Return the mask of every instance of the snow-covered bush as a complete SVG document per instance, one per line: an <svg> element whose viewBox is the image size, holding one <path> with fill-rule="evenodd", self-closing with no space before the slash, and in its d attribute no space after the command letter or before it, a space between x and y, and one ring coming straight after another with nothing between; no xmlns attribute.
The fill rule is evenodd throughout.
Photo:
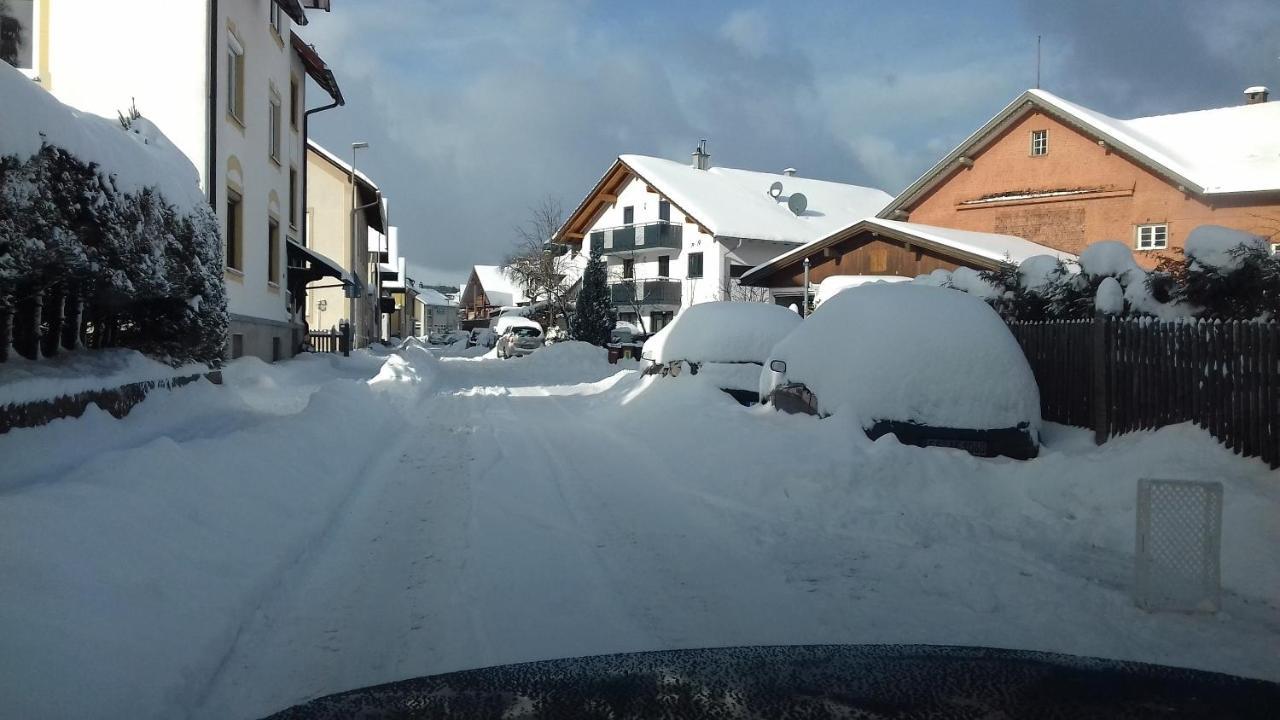
<svg viewBox="0 0 1280 720"><path fill-rule="evenodd" d="M1151 275L1147 285L1152 295L1170 302L1180 302L1197 309L1197 314L1202 317L1228 319L1280 318L1280 259L1271 253L1267 241L1259 236L1219 226L1205 225L1192 231L1181 254L1166 258Z"/></svg>
<svg viewBox="0 0 1280 720"><path fill-rule="evenodd" d="M31 358L88 342L93 347L129 347L175 364L191 361L216 363L223 353L227 323L225 294L222 277L222 244L213 212L200 194L195 169L152 124L139 117L127 131L113 121L77 113L13 70L0 65L0 89L8 101L0 113L0 349L12 346Z"/></svg>

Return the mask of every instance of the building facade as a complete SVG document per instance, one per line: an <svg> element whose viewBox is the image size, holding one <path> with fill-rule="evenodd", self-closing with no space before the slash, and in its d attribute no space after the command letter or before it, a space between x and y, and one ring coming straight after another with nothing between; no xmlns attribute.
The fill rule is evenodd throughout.
<svg viewBox="0 0 1280 720"><path fill-rule="evenodd" d="M965 141L887 206L879 217L960 229L1013 235L1077 255L1090 242L1116 239L1131 246L1141 264L1153 266L1162 252L1183 246L1190 231L1203 224L1216 224L1270 237L1280 229L1280 103L1268 102L1265 87L1256 89L1240 106L1128 120L1113 119L1040 90L1028 91Z"/></svg>
<svg viewBox="0 0 1280 720"><path fill-rule="evenodd" d="M134 108L157 125L196 166L225 243L225 273L230 321L227 356L255 355L269 361L291 356L301 342L301 324L292 316L286 272L286 242L301 240L303 175L305 159L306 78L315 65L305 66L292 26L307 22L301 0L119 0L107 4L74 0L33 0L13 6L31 23L27 73L69 105L110 118Z"/></svg>

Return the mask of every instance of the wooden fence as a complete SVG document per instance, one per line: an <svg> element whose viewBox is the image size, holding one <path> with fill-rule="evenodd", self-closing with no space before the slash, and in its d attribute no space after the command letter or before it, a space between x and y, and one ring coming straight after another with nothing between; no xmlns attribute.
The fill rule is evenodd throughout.
<svg viewBox="0 0 1280 720"><path fill-rule="evenodd" d="M345 353L349 352L347 342L343 332L339 331L332 331L328 332L308 332L308 341L315 352L326 353Z"/></svg>
<svg viewBox="0 0 1280 720"><path fill-rule="evenodd" d="M1023 349L1039 384L1043 419L1059 423L1094 428L1097 443L1123 433L1190 421L1204 428L1238 454L1260 457L1273 468L1280 467L1280 323L1221 321L1162 322L1146 319L1102 318L1091 320L1010 323L1010 328Z"/></svg>

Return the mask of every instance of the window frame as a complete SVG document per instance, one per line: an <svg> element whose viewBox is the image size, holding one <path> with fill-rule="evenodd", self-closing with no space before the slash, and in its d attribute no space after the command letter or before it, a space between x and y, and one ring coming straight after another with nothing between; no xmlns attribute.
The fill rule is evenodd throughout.
<svg viewBox="0 0 1280 720"><path fill-rule="evenodd" d="M687 277L692 279L703 278L705 271L703 251L689 253L686 260L687 264ZM697 274L694 274L695 258L697 267Z"/></svg>
<svg viewBox="0 0 1280 720"><path fill-rule="evenodd" d="M268 247L267 268L268 286L279 288L280 262L280 242L281 236L279 219L273 215L268 215L267 243Z"/></svg>
<svg viewBox="0 0 1280 720"><path fill-rule="evenodd" d="M633 258L623 258L622 263L622 280L635 280L635 263Z"/></svg>
<svg viewBox="0 0 1280 720"><path fill-rule="evenodd" d="M227 105L227 115L244 127L244 89L245 67L245 50L243 45L228 28L227 55L227 73L225 79L227 83L227 94L225 98Z"/></svg>
<svg viewBox="0 0 1280 720"><path fill-rule="evenodd" d="M670 255L662 255L657 258L657 275L659 278L666 279L670 278Z"/></svg>
<svg viewBox="0 0 1280 720"><path fill-rule="evenodd" d="M1030 157L1043 157L1048 155L1048 129L1031 130L1030 143Z"/></svg>
<svg viewBox="0 0 1280 720"><path fill-rule="evenodd" d="M634 206L625 206L623 209L623 225L628 226L633 225L635 217Z"/></svg>
<svg viewBox="0 0 1280 720"><path fill-rule="evenodd" d="M224 203L226 207L226 229L224 241L224 268L239 273L243 273L243 196L237 189L228 186L226 190L226 198Z"/></svg>
<svg viewBox="0 0 1280 720"><path fill-rule="evenodd" d="M1135 225L1134 249L1138 251L1155 251L1169 249L1169 235L1168 222L1162 223L1148 223ZM1150 236L1147 240L1152 244L1148 246L1143 247L1144 237L1144 231L1149 231ZM1156 236L1157 230L1161 230L1162 237L1157 240ZM1162 243L1156 246L1156 242Z"/></svg>
<svg viewBox="0 0 1280 720"><path fill-rule="evenodd" d="M660 200L658 206L658 219L661 221L670 222L671 214L671 204L669 200Z"/></svg>
<svg viewBox="0 0 1280 720"><path fill-rule="evenodd" d="M32 80L39 80L40 61L43 50L41 19L43 15L43 6L46 0L32 0L32 9L29 33L31 57L31 67L11 66Z"/></svg>
<svg viewBox="0 0 1280 720"><path fill-rule="evenodd" d="M301 85L299 79L295 76L291 76L290 81L290 124L292 130L296 131L300 130Z"/></svg>
<svg viewBox="0 0 1280 720"><path fill-rule="evenodd" d="M269 24L273 33L280 39L283 40L285 15L275 0L268 0L269 12Z"/></svg>
<svg viewBox="0 0 1280 720"><path fill-rule="evenodd" d="M269 91L268 120L269 144L268 148L270 159L281 165L281 155L283 143L282 133L283 115L282 100L277 92L273 89Z"/></svg>
<svg viewBox="0 0 1280 720"><path fill-rule="evenodd" d="M289 225L291 229L297 229L298 213L298 189L299 174L296 165L291 165L289 169L289 192L288 211Z"/></svg>

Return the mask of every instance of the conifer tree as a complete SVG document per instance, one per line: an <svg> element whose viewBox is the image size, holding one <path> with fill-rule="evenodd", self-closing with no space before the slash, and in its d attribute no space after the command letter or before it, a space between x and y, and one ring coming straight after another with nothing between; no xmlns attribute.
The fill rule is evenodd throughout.
<svg viewBox="0 0 1280 720"><path fill-rule="evenodd" d="M612 330L616 322L616 313L610 300L606 267L598 249L593 248L584 273L571 325L572 338L596 345L603 345L609 342Z"/></svg>

